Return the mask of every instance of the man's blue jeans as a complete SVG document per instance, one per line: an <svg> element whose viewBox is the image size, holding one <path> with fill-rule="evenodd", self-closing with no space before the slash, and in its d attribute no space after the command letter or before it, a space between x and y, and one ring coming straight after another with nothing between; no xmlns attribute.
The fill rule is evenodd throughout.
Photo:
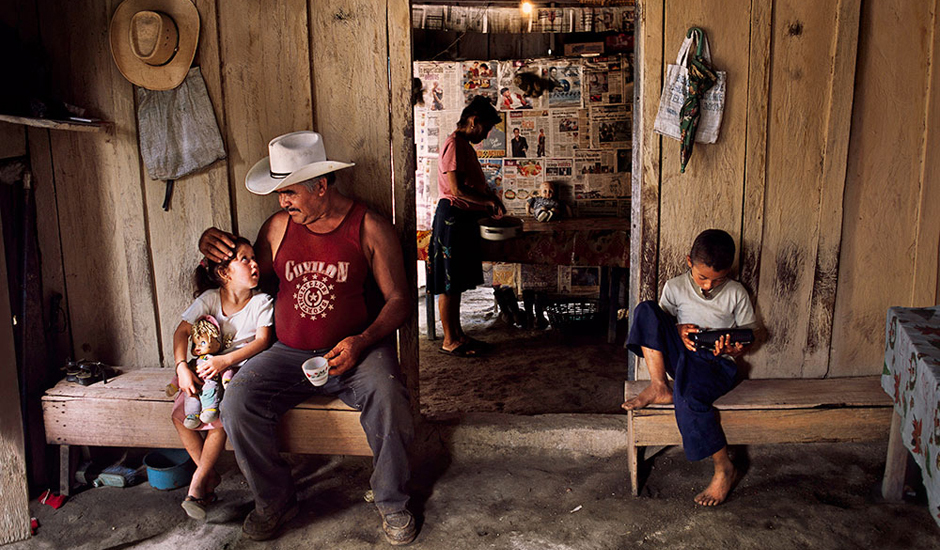
<svg viewBox="0 0 940 550"><path fill-rule="evenodd" d="M373 473L370 480L377 508L384 514L404 510L408 501L406 486L410 476L407 449L414 435L408 392L404 386L394 348L386 342L364 351L358 365L340 376L331 376L325 385L315 388L304 376L300 365L316 353L292 348L278 342L270 348L250 359L233 378L224 395L221 409L223 424L235 451L237 461L251 488L258 511L263 514L280 513L294 495L294 488L288 463L278 453L276 425L283 414L313 395L335 395L348 405L361 411L361 422L373 454Z"/></svg>

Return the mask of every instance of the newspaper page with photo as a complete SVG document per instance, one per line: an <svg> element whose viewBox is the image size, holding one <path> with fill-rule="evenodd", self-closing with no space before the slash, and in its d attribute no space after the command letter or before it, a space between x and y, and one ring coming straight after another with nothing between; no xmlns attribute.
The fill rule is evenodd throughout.
<svg viewBox="0 0 940 550"><path fill-rule="evenodd" d="M531 59L521 60L503 61L499 62L498 80L499 86L499 96L498 109L507 111L524 109L543 108L544 95L538 98L529 97L519 86L520 81L516 77L521 73L529 73L537 76L541 70L537 61Z"/></svg>
<svg viewBox="0 0 940 550"><path fill-rule="evenodd" d="M488 32L486 13L486 7L449 7L445 20L445 28L450 31L483 33Z"/></svg>
<svg viewBox="0 0 940 550"><path fill-rule="evenodd" d="M552 157L573 157L575 149L579 148L579 120L578 109L556 109L550 111L550 118L548 142L548 155Z"/></svg>
<svg viewBox="0 0 940 550"><path fill-rule="evenodd" d="M516 34L528 32L530 16L522 14L520 10L516 8L510 9L490 8L486 8L486 19L489 33Z"/></svg>
<svg viewBox="0 0 940 550"><path fill-rule="evenodd" d="M438 155L440 142L439 137L439 130L437 113L415 109L415 134L416 154L420 158Z"/></svg>
<svg viewBox="0 0 940 550"><path fill-rule="evenodd" d="M548 33L564 33L571 32L572 25L570 17L566 18L564 8L539 8L536 12L536 19L533 32Z"/></svg>
<svg viewBox="0 0 940 550"><path fill-rule="evenodd" d="M586 58L583 63L583 71L586 87L585 106L623 104L628 100L624 92L624 73L621 55L614 57L608 57Z"/></svg>
<svg viewBox="0 0 940 550"><path fill-rule="evenodd" d="M579 150L575 152L574 165L574 173L575 197L579 200L586 199L617 198L623 195L625 187L629 193L629 174L617 173L617 153L613 150Z"/></svg>
<svg viewBox="0 0 940 550"><path fill-rule="evenodd" d="M484 140L479 143L473 145L479 159L490 158L499 158L507 156L506 120L505 113L499 113L500 121L491 130Z"/></svg>
<svg viewBox="0 0 940 550"><path fill-rule="evenodd" d="M509 213L516 215L525 215L527 200L537 192L544 178L543 169L543 161L535 159L504 159L502 179L503 189L503 201Z"/></svg>
<svg viewBox="0 0 940 550"><path fill-rule="evenodd" d="M414 28L429 30L444 30L445 6L423 5L420 6L412 6L412 24Z"/></svg>
<svg viewBox="0 0 940 550"><path fill-rule="evenodd" d="M559 200L574 209L575 200L574 183L574 162L572 158L557 159L554 158L545 160L545 172L544 179L551 182L555 185L556 195L556 199Z"/></svg>
<svg viewBox="0 0 940 550"><path fill-rule="evenodd" d="M495 159L480 159L481 168L485 179L489 188L496 193L498 197L502 198L503 194L502 171L502 166L503 160L499 158Z"/></svg>
<svg viewBox="0 0 940 550"><path fill-rule="evenodd" d="M423 108L431 111L460 110L464 107L460 85L459 72L459 63L449 62L426 62L420 61L414 63L414 76L420 79L422 83Z"/></svg>
<svg viewBox="0 0 940 550"><path fill-rule="evenodd" d="M499 95L497 84L498 62L494 61L463 61L461 65L461 83L464 94L464 102L460 105L459 110L469 104L473 97L479 95L486 96L494 105L498 102Z"/></svg>
<svg viewBox="0 0 940 550"><path fill-rule="evenodd" d="M591 126L590 109L585 108L583 109L578 109L578 118L579 130L577 146L578 149L591 149Z"/></svg>
<svg viewBox="0 0 940 550"><path fill-rule="evenodd" d="M548 93L547 108L582 107L582 89L581 64L579 59L574 60L550 61L542 65L542 77L552 82L554 86Z"/></svg>
<svg viewBox="0 0 940 550"><path fill-rule="evenodd" d="M434 213L436 208L439 194L437 182L438 160L433 158L418 158L415 184L416 198L416 230L430 230L432 226Z"/></svg>
<svg viewBox="0 0 940 550"><path fill-rule="evenodd" d="M415 134L417 154L420 157L437 157L440 153L440 149L447 137L456 129L456 125L459 118L459 111L416 111L415 126Z"/></svg>
<svg viewBox="0 0 940 550"><path fill-rule="evenodd" d="M629 148L631 141L632 121L631 114L627 105L619 105L615 106L605 106L591 107L591 148L596 149Z"/></svg>
<svg viewBox="0 0 940 550"><path fill-rule="evenodd" d="M507 156L515 158L531 158L545 155L544 147L547 143L547 134L550 130L548 126L550 119L548 110L531 110L515 111L507 113L507 133L508 147ZM539 139L542 139L542 155L539 155Z"/></svg>

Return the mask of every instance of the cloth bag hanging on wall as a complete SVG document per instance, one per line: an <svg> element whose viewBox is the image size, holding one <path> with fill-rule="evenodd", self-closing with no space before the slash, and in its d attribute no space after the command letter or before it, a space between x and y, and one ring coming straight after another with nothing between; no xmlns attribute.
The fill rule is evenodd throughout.
<svg viewBox="0 0 940 550"><path fill-rule="evenodd" d="M697 35L690 32L679 50L675 64L668 65L666 76L658 111L654 124L654 132L681 141L680 114L688 93L689 67L689 58L693 53ZM707 90L699 103L700 117L695 135L695 141L701 143L715 143L718 138L724 109L727 73L723 71L716 71L717 82ZM699 33L702 42L699 46L702 58L710 65L711 61L710 50L707 38L703 33Z"/></svg>
<svg viewBox="0 0 940 550"><path fill-rule="evenodd" d="M149 90L141 87L137 88L140 149L144 164L152 180L167 180L167 191L163 209L168 210L173 180L197 171L226 156L220 132L202 75L198 67L192 67L184 81L175 89L164 91Z"/></svg>

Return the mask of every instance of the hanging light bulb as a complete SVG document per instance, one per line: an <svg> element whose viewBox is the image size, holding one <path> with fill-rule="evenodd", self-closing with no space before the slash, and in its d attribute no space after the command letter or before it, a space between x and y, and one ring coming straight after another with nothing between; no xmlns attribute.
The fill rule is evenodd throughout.
<svg viewBox="0 0 940 550"><path fill-rule="evenodd" d="M531 13L533 9L533 5L531 2L527 1L523 1L520 6L520 8L523 14L529 14Z"/></svg>

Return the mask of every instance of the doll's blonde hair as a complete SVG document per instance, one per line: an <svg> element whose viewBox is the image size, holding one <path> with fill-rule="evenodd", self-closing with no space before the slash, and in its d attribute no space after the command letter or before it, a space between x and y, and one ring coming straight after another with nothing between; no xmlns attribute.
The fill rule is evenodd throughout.
<svg viewBox="0 0 940 550"><path fill-rule="evenodd" d="M222 341L221 333L218 325L208 318L204 317L196 321L192 327L191 336L191 342L195 343L199 340L204 338L217 340L221 345Z"/></svg>

